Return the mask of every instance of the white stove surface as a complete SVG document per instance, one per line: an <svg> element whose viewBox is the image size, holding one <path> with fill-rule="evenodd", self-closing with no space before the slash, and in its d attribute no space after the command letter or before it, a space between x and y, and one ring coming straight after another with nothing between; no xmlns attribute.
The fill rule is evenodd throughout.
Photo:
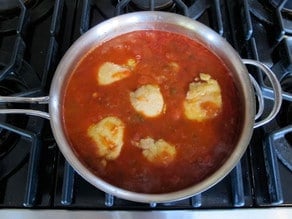
<svg viewBox="0 0 292 219"><path fill-rule="evenodd" d="M246 209L237 209L215 210L193 210L171 211L173 210L165 211L114 211L108 210L109 211L68 210L48 210L26 209L0 209L0 218L27 219L55 219L59 218L66 219L94 219L98 218L107 219L115 219L126 218L130 219L134 218L145 219L151 218L152 219L156 218L163 219L207 219L211 218L220 219L234 218L239 219L247 219L251 218L264 219L292 219L292 207L277 207L275 208L268 208Z"/></svg>

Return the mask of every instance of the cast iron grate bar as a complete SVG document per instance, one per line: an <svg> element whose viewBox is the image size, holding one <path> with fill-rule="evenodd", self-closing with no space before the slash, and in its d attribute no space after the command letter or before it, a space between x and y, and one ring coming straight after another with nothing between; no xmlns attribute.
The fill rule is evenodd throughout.
<svg viewBox="0 0 292 219"><path fill-rule="evenodd" d="M42 87L46 87L44 86L49 82L48 77L50 72L54 70L53 69L56 65L57 64L57 60L58 44L55 37L53 36L54 37L50 37L50 39L47 53L46 60L44 65L42 77L41 79Z"/></svg>
<svg viewBox="0 0 292 219"><path fill-rule="evenodd" d="M241 164L240 161L232 171L230 177L231 175L231 183L233 198L233 203L235 207L241 207L245 205L244 190L243 186L242 171Z"/></svg>
<svg viewBox="0 0 292 219"><path fill-rule="evenodd" d="M266 7L263 5L261 1L257 0L248 0L249 9L252 14L262 22L267 24L269 25L273 25L274 21L274 14L269 11L267 11Z"/></svg>
<svg viewBox="0 0 292 219"><path fill-rule="evenodd" d="M265 140L263 144L264 163L265 167L265 172L267 179L267 194L269 198L269 204L275 206L283 203L283 198L282 187L279 170L278 161L276 156L275 149L276 140L279 136L278 131L270 134ZM264 98L270 100L274 100L274 93L272 89L265 84L263 75L260 70L257 70L257 80L261 88L262 93ZM257 44L255 37L253 35L248 39L250 48L249 49L252 53L252 57L256 60L260 60L259 55L260 50L261 52L261 44ZM282 97L287 100L291 98L289 94L283 92ZM275 25L275 23L268 23L263 20L259 20L259 23L262 24ZM280 75L276 73L277 78L280 80L282 76L283 70ZM249 7L249 11L254 14L254 9L250 8ZM253 21L252 25L256 25L259 24L255 21ZM250 17L250 14L246 14L246 16ZM276 36L275 40L279 40ZM276 35L278 32L276 29ZM248 2L253 2L252 0ZM280 52L283 53L283 51Z"/></svg>
<svg viewBox="0 0 292 219"><path fill-rule="evenodd" d="M282 191L281 182L278 165L277 158L274 147L273 146L274 141L280 137L284 136L283 135L282 131L279 132L278 130L269 135L265 141L264 144L264 152L265 162L268 180L268 186L271 204L276 205L283 203L283 195Z"/></svg>
<svg viewBox="0 0 292 219"><path fill-rule="evenodd" d="M39 177L40 159L42 151L42 147L40 137L38 134L12 126L13 125L0 124L2 128L4 128L10 131L18 134L24 138L30 140L30 154L28 162L27 177L27 182L25 186L26 187L24 197L23 206L28 207L32 207L37 205L38 192L39 188ZM63 11L64 1L59 0L54 2L54 10L52 14L51 26L49 30L50 38L42 77L42 87L48 82L48 77L49 73L55 65L57 60L56 61L57 47L58 49L57 38L59 33L60 27L60 21L61 17ZM11 54L12 54L8 64L6 68L1 72L0 79L5 78L7 74L11 72L20 65L26 46L24 41L22 37L22 33L25 32L24 28L25 26L27 10L23 4L22 4L20 16L19 17L19 21L16 32L16 39ZM23 94L16 94L20 96L25 96L33 94L40 95L42 92L42 88L39 88L36 90L31 90ZM38 133L42 127L32 121L32 128L35 129L34 125L39 128ZM33 22L30 19L29 22Z"/></svg>
<svg viewBox="0 0 292 219"><path fill-rule="evenodd" d="M275 38L278 42L282 40L285 36L287 34L292 34L292 23L290 19L290 14L286 14L290 12L284 12L285 10L285 6L288 1L288 0L277 1L280 3L277 5L269 5L268 0L267 2L263 1L255 0L248 0L249 4L248 8L255 17L260 20L260 23L264 25L271 26L275 30L273 34Z"/></svg>
<svg viewBox="0 0 292 219"><path fill-rule="evenodd" d="M62 14L64 3L64 1L60 0L56 0L55 2L53 16L52 15L52 20L51 24L50 31L51 36L56 37L57 34L59 33L61 21L62 16L61 12Z"/></svg>
<svg viewBox="0 0 292 219"><path fill-rule="evenodd" d="M258 73L259 78L257 78L262 91L263 96L265 99L274 100L274 94L273 90L264 83L263 74L260 74L260 70L258 70L259 75ZM256 60L259 60L257 45L255 40L253 36L250 40L251 46L251 50L253 54L253 58ZM284 54L286 54L285 58L290 62L290 59L292 62L292 55L287 49L288 46L287 43L286 39L283 39L282 44L285 44L286 46L285 50L286 50ZM282 95L283 100L292 101L292 94L284 91L283 90ZM273 71L276 75L278 79L282 79L279 77L283 76L283 71L287 71L285 69L281 69L280 74L281 72L281 75L277 74L279 72L274 69L279 65L275 64L272 69ZM283 49L281 49L281 54L283 51ZM292 63L288 63L291 64L292 64Z"/></svg>
<svg viewBox="0 0 292 219"><path fill-rule="evenodd" d="M174 1L177 5L183 12L183 16L184 15L188 17L189 17L189 9L185 3L181 0L174 0Z"/></svg>
<svg viewBox="0 0 292 219"><path fill-rule="evenodd" d="M124 10L124 8L128 5L131 0L121 0L121 2L120 0L116 6L115 13L115 15L121 15L123 10Z"/></svg>
<svg viewBox="0 0 292 219"><path fill-rule="evenodd" d="M25 138L30 140L31 142L30 157L29 156L28 173L26 187L24 200L23 205L26 207L31 207L35 205L36 203L37 193L38 189L39 173L39 167L41 152L41 142L38 135L34 133L19 128L8 124L1 124L0 126Z"/></svg>
<svg viewBox="0 0 292 219"><path fill-rule="evenodd" d="M262 90L263 96L267 99L274 100L274 93L272 89L268 87L264 86L263 88L262 86ZM282 92L282 96L283 100L292 101L292 94L287 92Z"/></svg>
<svg viewBox="0 0 292 219"><path fill-rule="evenodd" d="M25 6L23 2L24 1L19 1L20 9L21 7L21 12L19 17L19 21L16 31L17 34L22 34L24 29L25 24L27 19L27 11Z"/></svg>
<svg viewBox="0 0 292 219"><path fill-rule="evenodd" d="M56 67L57 61L58 43L57 39L60 29L60 27L64 5L64 1L59 0L55 2L50 29L50 37L48 49L47 53L43 70L42 79L42 87L45 87L46 83L47 83L51 80L48 80L49 73Z"/></svg>
<svg viewBox="0 0 292 219"><path fill-rule="evenodd" d="M24 203L22 204L26 207L31 207L35 205L36 203L36 199L38 187L39 175L38 177L39 171L40 160L41 152L41 144L38 136L32 133L27 133L32 142L28 170L28 179L27 186Z"/></svg>
<svg viewBox="0 0 292 219"><path fill-rule="evenodd" d="M198 19L205 12L210 9L212 9L212 15L215 25L214 29L222 36L224 34L223 21L222 13L221 8L221 0L200 0L196 1L189 7L181 0L173 0L175 6L183 12L183 15L190 17L194 19ZM80 28L80 33L81 35L86 32L89 28L90 19L90 15L93 4L91 0L83 0ZM125 9L131 2L131 0L122 0L117 3L115 10L115 15L121 15ZM149 0L149 10L154 11L155 0Z"/></svg>
<svg viewBox="0 0 292 219"><path fill-rule="evenodd" d="M276 15L279 22L278 21L278 25L276 25L277 30L278 34L276 39L279 41L282 40L285 34L292 34L292 23L290 20L286 27L285 22L285 20L283 16L282 15L283 9L286 4L289 1L287 0L283 0L280 5L276 8Z"/></svg>
<svg viewBox="0 0 292 219"><path fill-rule="evenodd" d="M22 59L19 57L22 57L24 52L25 46L26 48L25 43L20 35L16 38L14 45L14 46L11 53L11 57L9 62L6 67L2 70L0 72L0 81L7 77L7 75L13 71L20 63Z"/></svg>
<svg viewBox="0 0 292 219"><path fill-rule="evenodd" d="M202 197L201 193L196 195L192 197L191 198L191 204L194 208L198 208L202 206Z"/></svg>
<svg viewBox="0 0 292 219"><path fill-rule="evenodd" d="M243 17L243 28L245 39L246 40L250 40L252 36L253 32L253 28L250 14L249 12L250 8L248 1L249 0L244 0L243 3L243 12L242 10L243 15L240 17Z"/></svg>
<svg viewBox="0 0 292 219"><path fill-rule="evenodd" d="M188 11L189 17L190 17L196 20L200 18L206 11L212 8L213 10L213 14L212 12L213 18L213 19L216 23L216 30L221 36L224 34L223 21L221 10L220 2L222 2L219 0L197 0L199 1L195 1L188 9Z"/></svg>
<svg viewBox="0 0 292 219"><path fill-rule="evenodd" d="M8 20L2 21L2 23L0 27L0 33L4 35L5 34L10 34L10 33L15 31L17 28L19 20L18 17L14 17L14 18Z"/></svg>
<svg viewBox="0 0 292 219"><path fill-rule="evenodd" d="M106 193L105 194L105 204L104 202L105 206L110 207L112 207L114 204L114 196L110 194Z"/></svg>
<svg viewBox="0 0 292 219"><path fill-rule="evenodd" d="M216 31L220 34L219 35L223 36L224 32L223 25L223 20L221 10L220 4L220 0L214 0L215 8L215 15L216 15L215 19L217 22L217 26L218 30Z"/></svg>
<svg viewBox="0 0 292 219"><path fill-rule="evenodd" d="M126 7L132 0L120 0L116 6L115 13L115 15L121 15L123 11ZM185 3L181 0L173 0L173 2L178 6L176 7L180 8L185 16L189 16L189 9ZM155 9L154 4L155 6L155 0L149 0L149 9L150 11L154 11Z"/></svg>
<svg viewBox="0 0 292 219"><path fill-rule="evenodd" d="M74 170L67 161L65 163L63 179L62 195L61 199L61 203L64 205L69 205L73 203L74 186L75 172Z"/></svg>
<svg viewBox="0 0 292 219"><path fill-rule="evenodd" d="M189 13L191 18L196 19L197 19L204 13L206 9L210 7L210 1L208 0L198 0L200 1L195 1L189 8Z"/></svg>
<svg viewBox="0 0 292 219"><path fill-rule="evenodd" d="M10 73L16 66L18 64L19 64L17 60L20 60L19 57L22 57L24 52L25 46L25 44L21 36L24 31L25 24L27 19L27 10L23 2L19 0L19 4L21 11L18 19L18 23L16 29L17 38L16 39L10 60L9 64L1 71L0 72L0 80L1 80L6 77L6 75Z"/></svg>
<svg viewBox="0 0 292 219"><path fill-rule="evenodd" d="M114 16L114 12L113 12L115 7L112 4L112 10L107 10L107 7L96 1L90 0L84 0L82 4L82 9L80 10L81 12L79 30L79 34L82 35L92 26L89 25L95 25L102 21L106 21L105 20Z"/></svg>
<svg viewBox="0 0 292 219"><path fill-rule="evenodd" d="M281 40L285 34L285 29L282 16L282 12L281 12L283 8L283 2L276 10L276 15L279 22L278 21L278 25L275 26L275 27L277 31L276 40L281 41ZM284 1L283 1L284 3L286 2Z"/></svg>
<svg viewBox="0 0 292 219"><path fill-rule="evenodd" d="M287 166L287 168L291 170L292 172L292 149L289 143L285 137L286 134L292 133L292 125L289 125L276 131L272 133L270 141L274 146L276 154L277 154L279 159L281 160L283 164Z"/></svg>
<svg viewBox="0 0 292 219"><path fill-rule="evenodd" d="M149 7L151 11L155 10L155 6L154 1L156 0L150 0L149 2L150 6L151 7Z"/></svg>
<svg viewBox="0 0 292 219"><path fill-rule="evenodd" d="M80 27L80 33L81 35L85 33L89 28L90 9L91 7L91 0L84 0L83 2L82 11Z"/></svg>

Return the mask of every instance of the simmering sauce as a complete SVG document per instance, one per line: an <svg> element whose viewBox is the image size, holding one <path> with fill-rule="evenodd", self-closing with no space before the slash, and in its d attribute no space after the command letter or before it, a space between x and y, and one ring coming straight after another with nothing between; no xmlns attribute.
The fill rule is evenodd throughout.
<svg viewBox="0 0 292 219"><path fill-rule="evenodd" d="M219 58L203 45L184 36L164 31L145 30L128 33L107 41L90 51L80 60L69 79L65 89L62 105L63 125L68 139L75 152L82 162L97 176L114 185L132 191L146 193L164 193L178 190L196 184L214 172L229 156L236 145L241 127L241 114L238 93L229 70Z"/></svg>

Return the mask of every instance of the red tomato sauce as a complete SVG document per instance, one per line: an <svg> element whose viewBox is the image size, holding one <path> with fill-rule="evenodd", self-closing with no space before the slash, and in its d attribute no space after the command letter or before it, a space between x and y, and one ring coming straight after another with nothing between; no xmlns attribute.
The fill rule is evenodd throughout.
<svg viewBox="0 0 292 219"><path fill-rule="evenodd" d="M184 36L168 32L147 30L148 31L137 31L120 36L106 42L90 51L77 65L66 87L62 104L63 124L68 139L75 152L85 165L93 171L97 176L114 185L132 191L146 193L164 193L178 190L196 184L214 172L227 158L232 152L237 142L241 126L241 113L238 93L229 70L217 56L201 44ZM183 114L183 104L189 85L201 73L207 73L220 84L222 99L222 111L214 118L199 122L189 120ZM107 165L102 165L102 158L96 154L96 144L87 134L88 127L108 116L116 116L125 123L124 142L120 155L116 160L107 161ZM135 111L130 102L129 94L144 84L158 84L167 109L160 115L153 118L148 118ZM156 165L148 161L142 154L141 149L133 145L133 142L148 136L157 139L164 139L176 147L176 157L169 165ZM99 85L96 78L99 67L106 62L111 62L122 65L129 59L135 59L137 63L131 75L121 80L105 86ZM177 71L171 64L173 62L177 63L179 67Z"/></svg>

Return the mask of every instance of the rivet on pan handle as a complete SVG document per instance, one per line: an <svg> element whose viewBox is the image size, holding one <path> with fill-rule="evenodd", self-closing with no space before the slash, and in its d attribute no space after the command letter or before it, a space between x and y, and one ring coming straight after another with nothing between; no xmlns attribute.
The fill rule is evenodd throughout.
<svg viewBox="0 0 292 219"><path fill-rule="evenodd" d="M247 65L252 65L257 67L263 72L264 72L271 83L274 94L274 104L272 109L268 116L259 121L254 123L254 128L256 128L268 123L269 122L273 119L275 118L281 107L282 101L282 91L281 86L277 78L273 72L264 64L258 61L254 60L246 59L242 59L243 63ZM261 94L261 93L262 92L258 93L258 98L264 99L263 98ZM263 103L261 99L258 104L260 105ZM255 80L251 79L252 83L255 84ZM257 90L257 86L255 86L256 92ZM258 112L256 117L258 117Z"/></svg>

